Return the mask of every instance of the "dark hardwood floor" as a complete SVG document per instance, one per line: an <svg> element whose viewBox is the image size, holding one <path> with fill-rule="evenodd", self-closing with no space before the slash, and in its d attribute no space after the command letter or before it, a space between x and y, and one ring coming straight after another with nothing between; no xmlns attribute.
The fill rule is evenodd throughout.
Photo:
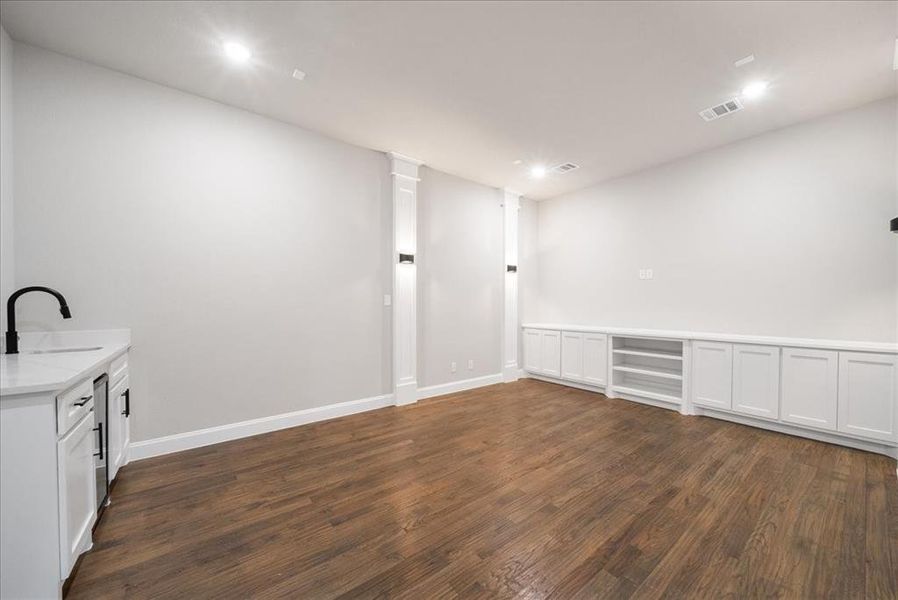
<svg viewBox="0 0 898 600"><path fill-rule="evenodd" d="M514 598L898 598L898 486L894 461L881 456L705 418L692 417L547 383L524 380L422 402L410 407L385 409L134 463L121 472L112 503L95 534L95 549L85 557L67 597L78 598Z"/></svg>

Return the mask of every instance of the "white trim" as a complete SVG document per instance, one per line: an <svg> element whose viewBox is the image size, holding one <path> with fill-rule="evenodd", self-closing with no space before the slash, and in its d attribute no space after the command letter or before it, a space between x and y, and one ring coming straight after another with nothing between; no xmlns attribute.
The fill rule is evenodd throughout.
<svg viewBox="0 0 898 600"><path fill-rule="evenodd" d="M415 255L417 250L417 191L418 163L396 154L391 154L393 217L393 275L393 294L392 298L393 316L392 327L393 381L393 393L397 405L409 404L417 401L417 264L398 264L398 254L405 253Z"/></svg>
<svg viewBox="0 0 898 600"><path fill-rule="evenodd" d="M522 370L518 368L517 362L508 364L504 367L502 372L503 382L508 383L516 381L523 376Z"/></svg>
<svg viewBox="0 0 898 600"><path fill-rule="evenodd" d="M393 405L393 394L378 396L317 407L187 432L131 443L128 452L129 462L243 438L279 430L382 408Z"/></svg>
<svg viewBox="0 0 898 600"><path fill-rule="evenodd" d="M419 400L473 389L503 382L502 373L495 374L424 387L417 390L417 397Z"/></svg>
<svg viewBox="0 0 898 600"><path fill-rule="evenodd" d="M500 331L502 341L500 357L504 382L515 382L518 362L518 348L520 340L518 288L519 282L519 272L507 272L507 265L513 265L519 269L519 255L518 251L519 235L519 218L520 196L505 189L503 197L503 208L504 256L501 268L504 289L502 321Z"/></svg>
<svg viewBox="0 0 898 600"><path fill-rule="evenodd" d="M737 334L663 330L639 329L562 324L526 323L520 326L525 329L531 329L599 333L621 336L628 336L680 340L696 340L806 348L837 350L846 350L867 352L898 353L898 344L883 342L853 341L761 336Z"/></svg>
<svg viewBox="0 0 898 600"><path fill-rule="evenodd" d="M394 397L396 407L397 406L403 406L415 403L418 397L417 390L417 382L413 380L409 382L397 384L395 388Z"/></svg>
<svg viewBox="0 0 898 600"><path fill-rule="evenodd" d="M783 423L760 419L718 411L710 408L694 407L696 416L704 416L777 432L853 448L885 455L898 460L898 448L883 444L845 437L820 431L813 431L804 428Z"/></svg>
<svg viewBox="0 0 898 600"><path fill-rule="evenodd" d="M387 153L391 159L394 159L413 164L413 165L418 166L423 166L425 163L422 161L393 151Z"/></svg>

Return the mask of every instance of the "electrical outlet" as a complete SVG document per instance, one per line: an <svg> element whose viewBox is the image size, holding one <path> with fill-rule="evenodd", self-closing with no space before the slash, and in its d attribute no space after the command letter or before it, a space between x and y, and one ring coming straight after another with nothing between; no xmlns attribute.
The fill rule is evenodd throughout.
<svg viewBox="0 0 898 600"><path fill-rule="evenodd" d="M469 359L468 362L467 366L468 370L473 370L474 368L474 363L473 359Z"/></svg>
<svg viewBox="0 0 898 600"><path fill-rule="evenodd" d="M456 373L457 371L457 364L455 361L451 361L453 362L450 362L450 369L451 373Z"/></svg>
<svg viewBox="0 0 898 600"><path fill-rule="evenodd" d="M646 269L646 279L651 280L653 279L653 269Z"/></svg>

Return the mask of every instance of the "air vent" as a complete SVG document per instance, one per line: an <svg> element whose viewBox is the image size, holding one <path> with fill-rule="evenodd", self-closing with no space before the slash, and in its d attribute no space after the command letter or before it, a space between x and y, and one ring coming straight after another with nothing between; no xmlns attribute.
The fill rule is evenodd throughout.
<svg viewBox="0 0 898 600"><path fill-rule="evenodd" d="M552 171L556 173L565 173L579 168L579 165L571 163L563 163L553 168Z"/></svg>
<svg viewBox="0 0 898 600"><path fill-rule="evenodd" d="M732 113L743 109L743 105L737 97L720 104L700 111L699 114L706 122L715 120Z"/></svg>

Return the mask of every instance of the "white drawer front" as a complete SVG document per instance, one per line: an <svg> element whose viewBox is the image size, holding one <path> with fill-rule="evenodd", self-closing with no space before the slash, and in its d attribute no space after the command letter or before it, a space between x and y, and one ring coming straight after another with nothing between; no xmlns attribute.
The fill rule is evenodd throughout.
<svg viewBox="0 0 898 600"><path fill-rule="evenodd" d="M64 435L87 413L93 408L93 384L91 380L85 380L57 397L57 433L60 437Z"/></svg>

